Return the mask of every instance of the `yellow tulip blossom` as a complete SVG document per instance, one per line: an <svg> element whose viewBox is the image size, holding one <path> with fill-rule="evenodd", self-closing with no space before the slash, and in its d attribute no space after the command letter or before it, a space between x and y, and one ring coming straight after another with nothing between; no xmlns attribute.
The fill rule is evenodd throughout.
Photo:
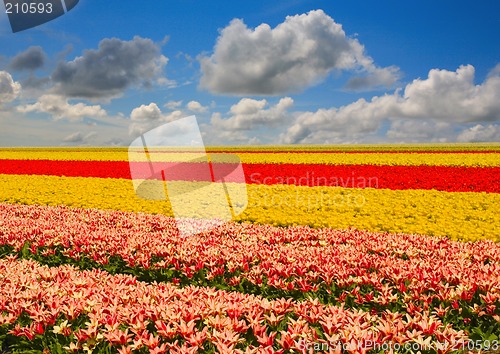
<svg viewBox="0 0 500 354"><path fill-rule="evenodd" d="M422 165L480 167L500 166L500 152L486 152L466 153L454 152L434 153L380 152L376 153L356 152L327 152L323 153L303 151L277 152L268 151L262 152L244 152L228 148L226 152L232 154L228 158L232 163L234 155L238 156L242 163L253 164L315 164L338 165L404 165L413 166ZM106 149L87 148L80 149L0 149L0 159L25 160L92 161L135 161L133 153L129 155L128 151L122 148ZM151 161L161 161L183 162L194 160L199 157L199 152L192 153L188 152L161 152L153 150L150 155ZM142 155L137 153L137 161L142 160ZM222 161L219 153L218 160ZM211 150L207 149L209 155Z"/></svg>
<svg viewBox="0 0 500 354"><path fill-rule="evenodd" d="M445 192L432 190L403 190L343 188L337 187L311 187L288 185L247 185L248 205L246 209L236 220L246 222L284 226L291 225L309 225L315 227L347 228L351 227L371 231L399 232L443 236L456 240L467 240L490 239L500 242L500 214L497 209L500 204L500 193ZM142 199L135 195L132 181L121 179L12 175L0 175L0 202L48 205L65 205L77 207L107 209L173 215L172 209L168 201L154 201Z"/></svg>

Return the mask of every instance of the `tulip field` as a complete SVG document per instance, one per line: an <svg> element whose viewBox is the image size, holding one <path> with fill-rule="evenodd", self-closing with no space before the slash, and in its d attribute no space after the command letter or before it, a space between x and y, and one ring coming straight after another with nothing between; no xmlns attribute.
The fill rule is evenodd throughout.
<svg viewBox="0 0 500 354"><path fill-rule="evenodd" d="M443 145L413 145L254 147L211 147L206 152L223 157L217 163L224 167L224 157L237 156L244 173L244 181L225 179L226 185L245 184L247 205L230 221L183 219L183 228L203 226L205 231L182 236L170 200L146 200L137 195L132 182L130 153L125 148L0 148L0 353L422 353L500 353L500 144ZM197 169L194 161L168 176L169 183L185 183L180 176ZM173 163L181 156L185 161L191 151L156 152ZM206 183L205 176L193 174L191 183ZM218 207L207 202L207 208Z"/></svg>

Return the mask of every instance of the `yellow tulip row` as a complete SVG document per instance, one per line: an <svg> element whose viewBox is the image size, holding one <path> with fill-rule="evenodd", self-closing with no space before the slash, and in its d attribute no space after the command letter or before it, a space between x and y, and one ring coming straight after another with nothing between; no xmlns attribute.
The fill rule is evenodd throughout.
<svg viewBox="0 0 500 354"><path fill-rule="evenodd" d="M283 226L293 224L309 225L314 227L355 228L371 231L414 233L426 235L447 236L455 240L469 240L488 239L500 241L500 216L497 209L500 202L500 194L490 193L482 193L444 192L432 190L417 190L359 189L332 187L312 187L281 185L265 186L261 185L255 186L250 185L249 204L255 207L247 209L240 219L261 224L266 223Z"/></svg>
<svg viewBox="0 0 500 354"><path fill-rule="evenodd" d="M500 153L416 153L392 153L388 152L370 153L340 153L288 152L241 152L235 151L225 157L234 164L234 155L238 156L242 163L258 164L316 164L339 165L408 165L412 166L421 165L480 167L500 166ZM102 149L75 150L9 149L0 149L0 159L27 160L91 161L145 161L146 157L143 153L129 153L124 149ZM156 152L149 154L150 161L171 161L176 162L181 161L186 162L200 160L200 153L162 153ZM224 162L224 154L217 154L217 161Z"/></svg>
<svg viewBox="0 0 500 354"><path fill-rule="evenodd" d="M315 227L347 228L351 227L371 231L414 233L428 235L447 236L455 240L468 240L489 239L500 242L500 215L497 210L500 203L500 194L490 193L481 193L443 192L431 190L411 190L359 189L332 187L311 187L287 185L247 185L248 205L241 215L235 217L237 221L283 226L292 225L309 225ZM10 175L0 175L0 202L24 204L56 205L141 212L174 216L172 207L168 201L155 201L142 199L136 196L131 180L69 177ZM206 208L217 209L209 200ZM188 182L188 189L192 189L193 182ZM233 191L245 191L233 187ZM236 200L245 200L236 196Z"/></svg>
<svg viewBox="0 0 500 354"><path fill-rule="evenodd" d="M258 153L246 152L233 152L229 154L213 153L208 153L212 157L212 161L234 163L234 157L238 156L242 163L253 164L314 164L337 165L386 165L415 166L423 165L432 166L490 167L496 166L500 166L500 153L389 153L336 153L292 152L262 152ZM186 162L199 160L203 156L198 153L167 153L152 153L147 156L144 154L134 154L129 155L129 159L135 161L146 161L147 158L154 162L174 161L177 162Z"/></svg>
<svg viewBox="0 0 500 354"><path fill-rule="evenodd" d="M267 151L271 152L286 151L292 152L296 151L300 152L305 151L338 151L342 152L357 151L382 152L407 151L411 152L418 151L500 151L500 143L446 143L434 144L429 144L367 144L345 145L265 145L243 146L215 146L207 147L207 151L218 151L222 150L235 151L254 151L258 152Z"/></svg>
<svg viewBox="0 0 500 354"><path fill-rule="evenodd" d="M433 143L425 144L376 144L336 145L251 145L225 146L209 146L205 147L206 151L211 152L229 151L236 152L243 152L247 151L252 152L275 152L286 151L292 152L315 151L329 151L348 152L352 151L357 152L361 151L370 152L392 152L396 151L401 152L405 151L412 152L430 152L455 151L459 152L476 151L495 151L500 152L500 143L489 142L487 143L441 143L437 144ZM62 147L45 147L41 148L35 147L22 147L10 148L0 147L0 151L15 150L28 152L45 150L60 151L79 151L84 150L98 152L113 152L120 151L125 152L129 149L125 147ZM184 147L172 147L172 149L179 150L192 150L194 147Z"/></svg>
<svg viewBox="0 0 500 354"><path fill-rule="evenodd" d="M86 150L80 149L55 149L51 150L41 149L0 149L0 160L4 160L8 159L15 160L45 160L68 161L128 161L128 154L126 150L122 149L90 149Z"/></svg>
<svg viewBox="0 0 500 354"><path fill-rule="evenodd" d="M284 153L254 154L250 153L248 154L238 154L243 162L248 163L279 164L287 163L296 164L316 164L339 165L399 165L416 166L420 165L439 166L487 167L496 166L500 166L500 153L417 153L413 154L409 153L329 153L325 154L313 153Z"/></svg>

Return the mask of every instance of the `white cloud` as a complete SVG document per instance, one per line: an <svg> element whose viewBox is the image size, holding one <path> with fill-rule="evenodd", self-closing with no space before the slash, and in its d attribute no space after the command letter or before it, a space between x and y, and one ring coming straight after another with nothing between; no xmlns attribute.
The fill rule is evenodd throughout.
<svg viewBox="0 0 500 354"><path fill-rule="evenodd" d="M458 135L457 140L463 142L500 142L500 125L494 124L496 125L491 124L487 126L479 124L472 127L468 128L464 130Z"/></svg>
<svg viewBox="0 0 500 354"><path fill-rule="evenodd" d="M160 78L156 78L155 83L161 86L163 86L169 88L174 88L178 87L178 83L174 80L171 80L165 77L158 77ZM147 84L144 86L148 86L151 84ZM165 63L167 62L165 59Z"/></svg>
<svg viewBox="0 0 500 354"><path fill-rule="evenodd" d="M500 73L492 71L486 80L480 85L474 85L475 68L471 65L466 65L458 68L455 72L435 69L430 71L427 80L416 79L406 87L403 95L393 102L393 115L398 116L416 118L431 118L439 120L461 122L490 121L500 120L500 102L498 98L500 94Z"/></svg>
<svg viewBox="0 0 500 354"><path fill-rule="evenodd" d="M277 129L291 119L290 113L288 111L293 105L293 99L286 97L279 100L276 104L272 105L266 100L257 100L249 98L244 98L232 106L228 112L224 115L219 112L212 114L210 124L202 124L201 127L205 143L210 145L231 144L248 144L252 145L261 144L261 139L257 136L263 133L258 129L263 129L268 132L272 128ZM263 137L266 141L268 137Z"/></svg>
<svg viewBox="0 0 500 354"><path fill-rule="evenodd" d="M243 98L236 104L231 107L229 118L223 118L220 113L212 114L211 123L214 128L223 130L232 131L250 130L260 126L270 126L285 122L288 116L288 109L293 106L293 99L286 97L281 99L276 105L266 108L269 103L265 100L258 100L247 98Z"/></svg>
<svg viewBox="0 0 500 354"><path fill-rule="evenodd" d="M350 79L346 85L346 89L356 91L361 91L373 88L382 87L392 87L397 81L401 76L398 68L394 66L383 68L379 68L372 64L367 63L367 66L363 68L366 70L366 74L359 76L354 77Z"/></svg>
<svg viewBox="0 0 500 354"><path fill-rule="evenodd" d="M208 107L201 105L199 102L195 101L190 101L186 106L187 109L192 112L197 113L202 113L207 111L208 109Z"/></svg>
<svg viewBox="0 0 500 354"><path fill-rule="evenodd" d="M246 145L251 143L249 142L255 137L250 137L246 134L240 131L218 131L214 130L212 126L202 125L200 129L205 144L215 146L213 145L230 144L242 144Z"/></svg>
<svg viewBox="0 0 500 354"><path fill-rule="evenodd" d="M388 115L387 101L391 100L393 96L384 96L382 97L374 97L371 102L361 99L344 107L327 109L320 109L315 112L305 112L299 115L293 125L283 134L280 137L281 142L286 144L305 143L316 143L341 139L352 139L367 134L375 132L379 129L381 120Z"/></svg>
<svg viewBox="0 0 500 354"><path fill-rule="evenodd" d="M499 63L489 72L488 77L488 78L498 76L500 76L500 63Z"/></svg>
<svg viewBox="0 0 500 354"><path fill-rule="evenodd" d="M128 134L128 127L129 119L125 120L118 117L108 117L98 120L97 125L93 125L93 120L86 119L79 121L58 120L46 119L34 119L24 114L12 111L5 114L0 114L0 120L5 120L0 131L0 145L5 146L50 146L67 145L71 142L63 142L76 132L81 132L83 138L88 140L81 143L96 146L105 146L111 144L111 140L115 141L119 141L121 145L128 146L131 140ZM97 135L91 134L94 130ZM78 138L75 135L73 139Z"/></svg>
<svg viewBox="0 0 500 354"><path fill-rule="evenodd" d="M142 105L139 107L134 109L131 113L131 120L137 122L147 122L161 119L162 113L158 106L154 103L150 103L149 105Z"/></svg>
<svg viewBox="0 0 500 354"><path fill-rule="evenodd" d="M200 87L215 93L237 95L275 95L299 91L318 83L334 70L357 70L365 73L364 78L351 82L352 88L361 89L377 86L391 86L400 77L397 67L383 68L376 67L372 59L364 53L364 47L355 39L347 37L342 27L320 9L306 14L287 17L285 21L273 29L268 24L262 24L254 29L248 28L242 20L236 19L222 30L214 49L214 53L209 57L205 56L200 58L202 74Z"/></svg>
<svg viewBox="0 0 500 354"><path fill-rule="evenodd" d="M263 109L267 105L267 101L263 99L264 100L258 100L247 98L243 98L236 104L231 107L230 112L235 115L241 115L239 116L249 115L253 115L257 113Z"/></svg>
<svg viewBox="0 0 500 354"><path fill-rule="evenodd" d="M87 134L83 134L82 132L77 132L69 135L64 138L63 141L65 143L80 144L78 145L87 144L91 141L91 139L97 136L97 132L91 132Z"/></svg>
<svg viewBox="0 0 500 354"><path fill-rule="evenodd" d="M21 84L14 81L12 77L8 72L4 71L0 71L0 104L8 103L14 101L19 95L21 91Z"/></svg>
<svg viewBox="0 0 500 354"><path fill-rule="evenodd" d="M107 117L106 111L99 105L92 105L90 106L83 103L71 104L69 103L67 98L57 95L50 94L41 96L36 103L30 105L20 106L18 107L18 111L24 113L33 112L46 113L51 115L54 119L59 120L66 119L72 121L79 121L86 117L95 119Z"/></svg>
<svg viewBox="0 0 500 354"><path fill-rule="evenodd" d="M170 122L175 120L186 116L182 111L176 110L167 114L164 114L157 105L156 103L151 103L148 105L142 105L134 109L131 113L131 123L129 127L129 134L134 137L144 133L165 123Z"/></svg>
<svg viewBox="0 0 500 354"><path fill-rule="evenodd" d="M386 134L387 137L390 141L412 143L421 142L444 142L452 140L453 132L453 126L449 123L430 120L401 119L403 120L394 120Z"/></svg>
<svg viewBox="0 0 500 354"><path fill-rule="evenodd" d="M177 101L170 101L165 104L164 103L164 107L169 109L174 110L181 106L183 102L184 101L181 100Z"/></svg>
<svg viewBox="0 0 500 354"><path fill-rule="evenodd" d="M294 124L281 137L281 141L285 143L322 143L330 137L339 137L343 136L356 137L376 132L384 120L389 119L394 122L400 120L411 119L421 121L421 123L415 123L404 122L394 123L388 134L395 138L420 124L419 129L429 130L433 127L443 129L448 124L461 124L471 122L500 121L500 72L495 68L481 85L474 85L474 66L468 65L459 67L455 72L435 69L430 71L427 79L417 79L406 86L403 93L398 90L393 95L375 96L370 102L363 99L339 108L321 109L315 112L306 112L298 116ZM436 122L447 123L440 125ZM427 129L424 122L428 122ZM433 137L438 139L437 134Z"/></svg>

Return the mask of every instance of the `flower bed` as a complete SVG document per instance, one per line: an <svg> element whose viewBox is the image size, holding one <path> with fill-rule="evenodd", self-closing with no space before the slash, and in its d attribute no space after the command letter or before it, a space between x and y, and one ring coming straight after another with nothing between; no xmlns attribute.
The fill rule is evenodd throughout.
<svg viewBox="0 0 500 354"><path fill-rule="evenodd" d="M165 281L188 287L194 285L214 287L223 290L264 296L272 301L282 297L306 302L310 299L353 311L363 311L378 315L389 312L433 316L457 331L475 335L485 339L500 332L500 246L490 241L471 243L455 242L440 238L414 235L369 233L355 230L316 230L305 227L279 228L246 224L229 223L192 237L180 237L173 219L164 216L80 209L1 205L0 222L0 241L2 253L35 259L39 262L57 266L66 263L89 269L100 268L112 273L131 273L148 282Z"/></svg>
<svg viewBox="0 0 500 354"><path fill-rule="evenodd" d="M242 168L245 174L245 183L271 185L276 184L306 186L325 186L351 188L370 188L400 190L414 189L435 190L454 192L479 192L500 193L500 167L418 166L332 165L313 164L309 165L293 164L258 164L243 164ZM123 161L64 161L42 160L1 160L0 174L19 175L42 175L76 177L116 178L131 179L129 162ZM209 174L199 174L193 173L201 170L193 163L174 164L164 163L161 167L169 172L166 178L171 181L188 179L198 181L211 181ZM225 182L242 182L244 181L230 180L231 175ZM223 173L225 165L221 165L218 169ZM177 169L172 173L168 168L173 166ZM229 164L228 170L234 166Z"/></svg>
<svg viewBox="0 0 500 354"><path fill-rule="evenodd" d="M70 266L49 268L28 260L17 260L12 257L0 261L0 343L6 343L17 350L30 349L77 352L83 349L89 352L109 352L110 348L121 353L143 352L160 353L212 353L281 353L293 351L305 353L314 345L326 345L332 349L348 348L350 353L364 353L372 349L375 343L389 343L427 348L438 346L444 352L467 345L468 339L464 332L444 323L438 316L418 313L413 315L387 311L379 314L349 310L341 306L321 305L315 300L300 302L282 299L269 301L260 297L193 286L181 289L169 284L145 284L128 275L113 275L100 271L79 271Z"/></svg>
<svg viewBox="0 0 500 354"><path fill-rule="evenodd" d="M415 233L427 235L446 236L455 240L474 240L483 239L500 240L500 215L497 211L500 200L500 193L452 193L430 190L401 190L345 188L339 187L312 187L289 185L263 185L251 184L247 186L248 198L248 205L245 211L235 219L238 221L279 226L298 225L308 225L315 228L326 227L343 229L353 227L374 232ZM0 175L0 201L21 204L64 205L76 207L106 209L174 215L169 202L144 200L135 195L132 182L124 179L112 179L42 176L10 175Z"/></svg>
<svg viewBox="0 0 500 354"><path fill-rule="evenodd" d="M499 184L500 145L462 146L446 145L396 150L392 147L351 148L333 147L327 151L316 147L292 148L211 148L209 152L236 153L241 159L246 176L248 207L230 223L175 218L169 201L142 200L135 194L129 171L127 149L0 149L0 352L9 353L197 353L389 353L447 353L500 347L500 243ZM193 152L151 151L151 159L184 161ZM207 178L187 183L182 170L182 179L170 174L168 186L180 191ZM203 223L205 232L181 238L178 228L195 226ZM228 188L237 181L225 179Z"/></svg>
<svg viewBox="0 0 500 354"><path fill-rule="evenodd" d="M424 165L433 166L491 167L500 166L500 150L453 152L414 151L398 152L379 151L375 153L362 151L354 153L341 152L307 151L298 152L293 150L276 152L271 151L263 152L242 152L229 150L224 151L238 156L242 163L273 164L315 164L338 165L372 165L389 166L393 165L414 166ZM135 160L132 153L130 157L126 149L36 149L0 149L0 160L45 160L68 161L124 161ZM167 161L185 161L189 160L190 153L168 152L150 153L152 160ZM199 152L191 154L193 159L200 156ZM137 160L142 160L142 154L138 154Z"/></svg>

